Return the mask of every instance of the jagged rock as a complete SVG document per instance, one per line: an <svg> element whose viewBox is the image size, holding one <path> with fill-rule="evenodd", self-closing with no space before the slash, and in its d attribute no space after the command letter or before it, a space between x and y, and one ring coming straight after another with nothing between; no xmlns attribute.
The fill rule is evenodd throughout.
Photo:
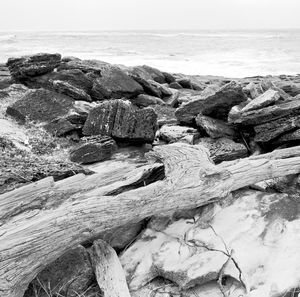
<svg viewBox="0 0 300 297"><path fill-rule="evenodd" d="M297 128L300 128L300 115L296 116L289 116L280 118L254 127L256 134L254 140L257 142L267 142L281 135L286 132L288 132Z"/></svg>
<svg viewBox="0 0 300 297"><path fill-rule="evenodd" d="M58 71L65 70L80 70L84 73L90 73L94 75L99 76L101 75L101 71L106 67L109 67L109 63L97 60L87 60L73 59L71 60L63 63L58 67Z"/></svg>
<svg viewBox="0 0 300 297"><path fill-rule="evenodd" d="M300 85L299 81L298 83L291 81L286 81L280 80L273 83L279 88L283 90L284 92L293 97L299 94L300 94Z"/></svg>
<svg viewBox="0 0 300 297"><path fill-rule="evenodd" d="M51 54L41 53L34 55L29 56L25 56L18 58L12 58L8 59L7 64L12 76L17 80L22 80L31 77L39 76L40 75L51 72L60 65L61 59L61 54Z"/></svg>
<svg viewBox="0 0 300 297"><path fill-rule="evenodd" d="M157 122L159 127L163 125L175 125L177 124L177 120L175 116L175 111L176 109L170 106L160 105L156 105L152 107L155 111L158 117Z"/></svg>
<svg viewBox="0 0 300 297"><path fill-rule="evenodd" d="M192 142L193 142L200 136L199 132L195 129L190 127L178 126L171 126L165 125L160 128L159 132L159 138L164 141L168 143L178 142L178 141L187 136L192 136Z"/></svg>
<svg viewBox="0 0 300 297"><path fill-rule="evenodd" d="M10 74L9 70L4 64L0 64L0 90L9 87L12 83L13 85L13 80Z"/></svg>
<svg viewBox="0 0 300 297"><path fill-rule="evenodd" d="M93 87L91 93L92 97L97 100L101 100L113 98L123 98L121 97L131 98L143 93L143 87L139 84L132 78L119 68L114 66L106 66L101 71L101 77L96 78L93 83Z"/></svg>
<svg viewBox="0 0 300 297"><path fill-rule="evenodd" d="M259 96L264 92L260 84L257 84L253 82L251 82L243 88L243 92L249 97L253 99L254 99Z"/></svg>
<svg viewBox="0 0 300 297"><path fill-rule="evenodd" d="M59 137L64 136L68 133L76 130L78 127L70 122L69 120L62 118L63 119L58 118L60 119L56 119L47 124L43 126L44 129L53 135Z"/></svg>
<svg viewBox="0 0 300 297"><path fill-rule="evenodd" d="M131 77L138 83L143 87L144 92L150 95L161 98L162 97L162 93L161 92L157 87L141 77L131 74L130 73L130 77Z"/></svg>
<svg viewBox="0 0 300 297"><path fill-rule="evenodd" d="M177 107L179 102L178 103L179 93L177 90L173 89L172 91L172 95L164 98L163 99L166 104L172 107Z"/></svg>
<svg viewBox="0 0 300 297"><path fill-rule="evenodd" d="M179 83L175 81L176 82L171 82L169 85L170 88L177 89L182 89L182 87Z"/></svg>
<svg viewBox="0 0 300 297"><path fill-rule="evenodd" d="M165 77L163 73L159 70L155 68L145 65L139 67L141 68L147 72L151 79L159 83L165 83Z"/></svg>
<svg viewBox="0 0 300 297"><path fill-rule="evenodd" d="M200 144L207 148L209 150L210 156L215 163L219 163L223 161L228 161L240 158L246 157L248 153L247 149L243 144L234 142L233 140L226 138L222 138L214 139L206 137L196 140L196 144Z"/></svg>
<svg viewBox="0 0 300 297"><path fill-rule="evenodd" d="M205 130L208 135L213 138L217 138L226 137L232 138L236 136L236 131L229 125L227 123L220 120L214 119L210 117L199 114L196 118L196 122L197 126L198 126Z"/></svg>
<svg viewBox="0 0 300 297"><path fill-rule="evenodd" d="M155 112L152 108L148 108L140 109L131 104L129 101L119 100L115 100L111 101L106 101L91 110L83 129L83 133L86 135L107 135L118 139L147 142L153 142L157 128L157 116Z"/></svg>
<svg viewBox="0 0 300 297"><path fill-rule="evenodd" d="M229 117L228 119L229 123L239 124L244 125L249 125L253 126L265 123L287 116L293 116L299 114L300 108L300 100L291 100L282 103L267 107L262 108L257 110L252 110L245 112L241 113L240 116L234 117L235 118Z"/></svg>
<svg viewBox="0 0 300 297"><path fill-rule="evenodd" d="M175 82L175 77L171 74L167 72L162 72L163 76L164 75L166 83L171 84L169 83Z"/></svg>
<svg viewBox="0 0 300 297"><path fill-rule="evenodd" d="M45 268L31 283L31 287L35 287L40 293L39 297L44 297L53 296L57 294L66 295L72 297L77 297L84 294L93 281L94 275L92 267L89 260L89 256L86 250L81 246L79 246L63 255ZM44 289L41 287L44 286Z"/></svg>
<svg viewBox="0 0 300 297"><path fill-rule="evenodd" d="M292 143L300 140L300 129L297 129L297 130L290 132L286 133L274 140L275 141L271 144L280 145L287 143Z"/></svg>
<svg viewBox="0 0 300 297"><path fill-rule="evenodd" d="M175 81L183 87L181 88L192 89L191 83L190 79L186 77L183 77L178 79Z"/></svg>
<svg viewBox="0 0 300 297"><path fill-rule="evenodd" d="M247 104L241 111L242 112L258 109L271 105L279 100L281 97L278 91L277 91L270 89L258 96Z"/></svg>
<svg viewBox="0 0 300 297"><path fill-rule="evenodd" d="M53 92L48 90L42 89L37 89L35 90L30 90L25 93L23 97L7 108L7 114L13 117L22 123L24 123L27 119L31 121L42 122L50 122L55 119L65 116L69 113L70 110L74 108L74 100L64 95Z"/></svg>
<svg viewBox="0 0 300 297"><path fill-rule="evenodd" d="M280 88L275 85L270 79L265 79L261 82L261 86L263 90L264 91L268 91L266 90L272 89L279 92L281 99L286 100L290 99L291 96L284 91Z"/></svg>
<svg viewBox="0 0 300 297"><path fill-rule="evenodd" d="M117 149L116 142L112 138L105 136L94 136L82 138L83 143L81 144L70 152L70 160L77 163L84 164L89 164L109 159L116 150Z"/></svg>
<svg viewBox="0 0 300 297"><path fill-rule="evenodd" d="M171 96L173 94L171 89L169 88L165 85L164 84L160 84L155 81L148 80L149 83L161 92L161 96L163 97L167 96Z"/></svg>
<svg viewBox="0 0 300 297"><path fill-rule="evenodd" d="M146 107L152 105L157 105L155 104L161 105L165 105L165 102L161 99L157 97L152 96L144 94L141 94L136 97L137 98L132 98L131 97L130 102L136 105L137 106L142 107Z"/></svg>
<svg viewBox="0 0 300 297"><path fill-rule="evenodd" d="M24 95L28 90L29 89L25 86L21 84L11 84L10 86L4 89L0 90L0 97L1 107L4 108L5 102L9 104L11 104L23 97Z"/></svg>
<svg viewBox="0 0 300 297"><path fill-rule="evenodd" d="M248 98L247 101L245 101L241 103L238 105L233 106L229 112L228 117L228 121L229 123L233 123L238 119L240 118L242 113L242 109L249 103L251 102L251 99Z"/></svg>
<svg viewBox="0 0 300 297"><path fill-rule="evenodd" d="M201 294L198 296L211 296L212 283L216 293L216 283L222 268L224 277L229 278L229 282L224 285L224 291L233 293L227 296L247 296L251 297L272 296L280 296L292 288L296 287L299 282L300 257L298 252L300 245L300 236L298 231L300 227L299 212L299 206L296 201L283 194L271 194L250 190L241 190L224 199L222 203L208 205L200 209L193 219L182 219L170 222L158 231L150 226L146 229L138 240L121 255L120 259L125 271L130 290L137 292L152 280L156 281L157 276L170 280L180 288L194 294L188 296L195 296L195 292ZM182 296L187 296L181 290ZM228 260L231 255L232 260Z"/></svg>
<svg viewBox="0 0 300 297"><path fill-rule="evenodd" d="M243 92L240 84L234 81L232 81L219 89L219 90L210 95L206 96L201 95L195 98L195 99L180 106L175 113L177 118L181 122L188 123L192 123L196 116L200 113L204 115L208 115L214 118L221 119L227 119L228 114L231 108L235 105L247 100L247 99Z"/></svg>

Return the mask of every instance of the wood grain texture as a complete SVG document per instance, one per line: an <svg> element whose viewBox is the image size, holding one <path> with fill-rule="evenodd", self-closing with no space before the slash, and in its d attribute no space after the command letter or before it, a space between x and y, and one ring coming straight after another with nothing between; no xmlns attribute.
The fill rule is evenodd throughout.
<svg viewBox="0 0 300 297"><path fill-rule="evenodd" d="M269 154L222 163L216 166L212 162L206 149L200 145L194 146L181 143L159 146L149 155L156 163L129 170L125 176L121 174L114 168L105 172L86 177L82 175L74 177L55 183L50 179L31 186L36 188L29 196L22 192L22 188L0 196L0 297L22 297L30 281L48 264L72 247L81 242L93 238L100 233L125 224L137 222L147 217L175 211L181 209L189 209L198 207L223 198L233 191L256 182L300 172L300 147L275 151ZM160 167L164 164L165 178L147 185L140 182L156 168ZM44 201L40 207L38 201ZM126 172L126 165L121 171ZM139 187L133 190L133 185Z"/></svg>

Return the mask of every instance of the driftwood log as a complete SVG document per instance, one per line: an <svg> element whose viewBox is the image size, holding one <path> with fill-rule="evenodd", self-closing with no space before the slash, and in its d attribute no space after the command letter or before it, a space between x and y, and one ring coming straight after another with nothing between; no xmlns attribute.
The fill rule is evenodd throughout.
<svg viewBox="0 0 300 297"><path fill-rule="evenodd" d="M130 293L126 281L126 277L119 259L114 249L104 241L98 240L93 243L92 249L91 247L90 252L90 256L93 267L99 287L103 296L108 297L130 297Z"/></svg>
<svg viewBox="0 0 300 297"><path fill-rule="evenodd" d="M124 224L137 222L149 216L175 211L179 209L191 209L221 199L233 191L260 181L283 176L300 172L300 147L278 150L268 154L222 163L218 165L214 165L209 157L206 149L200 145L192 146L181 143L156 147L151 157L159 162L139 167L134 170L126 165L89 176L79 175L54 183L52 178L47 178L37 183L0 195L0 297L22 297L29 283L42 269L69 249L79 243L94 237L99 233ZM161 179L161 172L164 164L165 177Z"/></svg>

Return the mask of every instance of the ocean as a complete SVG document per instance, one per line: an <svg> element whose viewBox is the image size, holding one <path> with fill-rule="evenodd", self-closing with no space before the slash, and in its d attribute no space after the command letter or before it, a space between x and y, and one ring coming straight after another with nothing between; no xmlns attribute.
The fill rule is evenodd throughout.
<svg viewBox="0 0 300 297"><path fill-rule="evenodd" d="M60 53L64 56L73 56L85 59L97 59L112 63L130 66L147 64L165 71L189 74L210 75L217 75L231 77L242 77L260 75L299 74L300 70L300 30L279 30L239 31L209 31L116 31L64 32L0 32L0 62L6 62L9 57L31 54L41 52Z"/></svg>

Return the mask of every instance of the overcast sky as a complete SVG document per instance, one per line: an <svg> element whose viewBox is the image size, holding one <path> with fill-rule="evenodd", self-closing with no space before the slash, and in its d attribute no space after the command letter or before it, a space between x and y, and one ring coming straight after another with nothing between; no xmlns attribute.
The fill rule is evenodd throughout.
<svg viewBox="0 0 300 297"><path fill-rule="evenodd" d="M0 24L0 30L102 30L123 30L190 29L255 29L260 28L264 29L281 28L300 28L300 0L0 0L0 9L1 13Z"/></svg>

